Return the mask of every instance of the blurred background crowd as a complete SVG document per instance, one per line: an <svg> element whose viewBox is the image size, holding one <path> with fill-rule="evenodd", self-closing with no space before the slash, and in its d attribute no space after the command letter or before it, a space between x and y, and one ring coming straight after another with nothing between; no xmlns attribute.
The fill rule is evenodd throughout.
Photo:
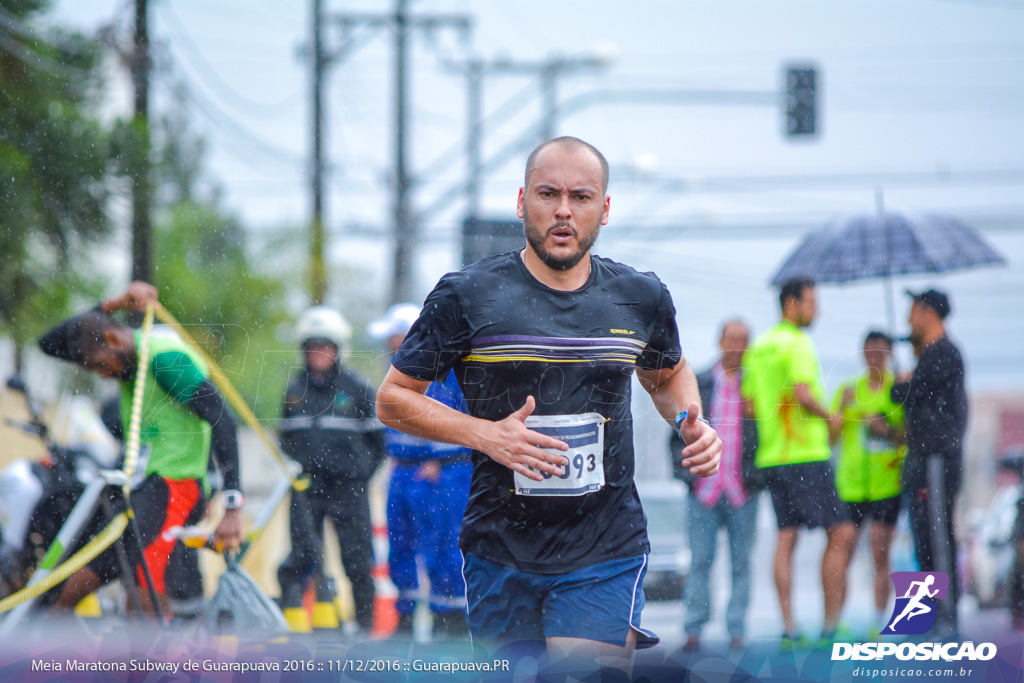
<svg viewBox="0 0 1024 683"><path fill-rule="evenodd" d="M526 154L539 141L567 133L594 143L611 160L611 219L594 252L658 274L675 297L683 349L697 370L715 362L721 322L739 315L755 337L778 321L777 292L770 284L788 258L813 237L876 221L866 254L912 257L910 242L886 242L904 224L912 231L969 233L994 254L941 275L939 266L869 273L835 284L819 279L817 320L811 329L828 395L862 368L861 344L868 329L907 335L905 288L941 287L956 304L948 329L964 354L971 407L958 518L963 581L982 606L1003 600L1014 481L998 460L1024 445L1024 207L1019 196L1024 177L1024 8L1011 0L907 0L822 6L797 0L627 4L398 0L393 4L332 0L174 3L163 0L0 0L0 377L19 372L55 417L62 397L85 394L98 402L115 393L112 385L34 352L36 338L59 320L143 278L158 287L161 301L207 349L268 427L276 428L288 374L300 363L294 343L296 317L311 304L330 304L353 324L344 362L376 383L387 369L387 349L366 330L392 303L421 301L441 274L523 241L513 208ZM642 401L634 406L640 488L668 479L667 429ZM243 484L254 498L269 487L256 438L242 429ZM38 441L0 424L0 465L41 450ZM251 570L270 588L283 552ZM19 395L0 393L0 414L18 416L24 409ZM911 348L895 345L896 369L913 367ZM377 519L382 519L382 481L377 481ZM968 251L943 242L946 257Z"/></svg>

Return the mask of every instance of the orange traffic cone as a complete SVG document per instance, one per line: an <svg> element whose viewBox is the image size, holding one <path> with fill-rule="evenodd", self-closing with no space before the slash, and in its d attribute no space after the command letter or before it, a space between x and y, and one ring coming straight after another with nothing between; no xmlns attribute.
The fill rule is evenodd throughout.
<svg viewBox="0 0 1024 683"><path fill-rule="evenodd" d="M388 536L386 526L374 525L373 530L374 557L378 558L372 573L375 586L374 619L371 635L376 638L386 638L395 632L399 621L399 615L396 609L396 603L398 596L398 591L390 579L388 564L379 560L388 556Z"/></svg>

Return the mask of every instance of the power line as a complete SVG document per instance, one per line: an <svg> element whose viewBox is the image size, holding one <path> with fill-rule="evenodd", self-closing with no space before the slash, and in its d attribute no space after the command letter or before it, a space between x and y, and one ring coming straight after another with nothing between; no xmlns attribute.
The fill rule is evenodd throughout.
<svg viewBox="0 0 1024 683"><path fill-rule="evenodd" d="M292 106L298 95L294 93L276 102L259 102L246 97L220 76L217 71L204 56L173 8L173 3L164 3L161 10L177 32L177 37L185 43L187 49L182 51L191 64L200 72L208 83L212 83L211 90L220 96L227 95L229 99L234 101L234 106L241 107L247 115L270 117L277 115L273 113L268 114L267 110L284 111Z"/></svg>
<svg viewBox="0 0 1024 683"><path fill-rule="evenodd" d="M925 55L936 60L948 61L964 58L973 59L983 55L987 51L1008 49L1016 56L1024 45L1021 40L930 43L913 43L906 41L896 44L866 46L862 43L850 45L830 44L819 49L822 59L832 65L837 60L847 60L839 63L854 66L862 66L871 64L890 65L889 59L907 57L915 62ZM733 63L740 68L752 68L779 57L780 50L767 48L751 50L730 50L716 53L684 51L638 51L633 53L634 57L649 62L653 61L671 64L680 71L693 70L696 74L722 68L731 69ZM647 70L642 76L651 78L651 73ZM1024 7L1018 0L1008 0L1020 6ZM837 55L830 59L827 55Z"/></svg>
<svg viewBox="0 0 1024 683"><path fill-rule="evenodd" d="M1024 4L1015 0L932 0L938 2L942 2L948 4L952 4L972 6L979 8L992 9L1001 9L1024 10Z"/></svg>
<svg viewBox="0 0 1024 683"><path fill-rule="evenodd" d="M878 172L820 173L785 175L735 176L674 178L662 177L662 190L681 193L738 192L766 192L797 187L822 189L854 187L868 187L997 186L1024 183L1024 169L992 169L957 171L949 168L927 172L914 171L904 172L882 171ZM627 169L616 169L616 182L651 182L651 176Z"/></svg>
<svg viewBox="0 0 1024 683"><path fill-rule="evenodd" d="M482 124L492 128L505 122L513 115L521 113L523 97L535 87L532 80L507 99L483 119ZM465 156L464 144L460 141L438 156L416 174L418 178L428 178L433 177L449 169Z"/></svg>
<svg viewBox="0 0 1024 683"><path fill-rule="evenodd" d="M637 230L638 221L634 219L618 219L601 229L601 242L612 241L619 244L656 238L671 243L682 241L693 243L756 239L775 240L793 239L825 225L840 215L851 212L833 211L811 213L728 215L717 216L711 231L706 220L681 217L670 223L664 222ZM1024 206L1011 206L1004 214L982 213L977 208L942 212L953 213L962 221L975 227L984 226L981 231L986 234L1001 234L1024 235ZM387 236L388 228L385 224L364 222L347 222L330 227L330 233L369 238L382 238ZM419 236L422 243L443 243L460 239L458 227L450 223L428 226ZM287 234L290 229L274 225L266 226L247 226L261 235Z"/></svg>
<svg viewBox="0 0 1024 683"><path fill-rule="evenodd" d="M294 168L306 169L305 160L299 155L292 151L269 143L250 131L234 117L200 94L194 86L190 87L187 75L179 69L175 70L172 65L168 65L167 85L173 90L175 86L180 86L184 94L210 122L249 149L259 153L267 159L278 164ZM173 71L178 77L178 81L171 80L169 75Z"/></svg>

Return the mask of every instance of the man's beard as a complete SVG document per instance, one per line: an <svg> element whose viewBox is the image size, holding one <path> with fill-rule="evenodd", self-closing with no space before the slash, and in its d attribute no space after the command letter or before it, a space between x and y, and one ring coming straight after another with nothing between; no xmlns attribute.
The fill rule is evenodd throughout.
<svg viewBox="0 0 1024 683"><path fill-rule="evenodd" d="M581 237L578 231L565 221L559 221L543 231L532 223L524 206L523 217L524 232L528 243L544 264L553 270L566 271L577 265L588 252L597 239L600 229L600 220L587 235ZM576 239L579 246L577 251L565 257L558 257L547 251L544 245L547 236L556 230L563 228L568 228Z"/></svg>
<svg viewBox="0 0 1024 683"><path fill-rule="evenodd" d="M132 380L136 374L138 364L138 360L135 349L126 350L118 354L120 360L122 364L121 370L112 374L112 378L124 382Z"/></svg>

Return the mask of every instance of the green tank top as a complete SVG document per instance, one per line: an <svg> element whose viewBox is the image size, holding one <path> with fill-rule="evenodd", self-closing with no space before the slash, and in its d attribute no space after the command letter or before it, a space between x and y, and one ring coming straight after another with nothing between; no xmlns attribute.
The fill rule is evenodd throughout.
<svg viewBox="0 0 1024 683"><path fill-rule="evenodd" d="M150 337L150 361L145 383L140 438L141 446L150 450L145 474L155 474L173 480L198 479L205 481L211 442L211 427L190 409L185 404L209 376L208 369L201 357L178 338L168 333L153 332ZM134 381L121 382L121 400L122 422L126 432L129 426ZM136 349L141 345L141 332L135 331Z"/></svg>
<svg viewBox="0 0 1024 683"><path fill-rule="evenodd" d="M876 415L883 415L891 426L898 428L903 425L903 408L891 401L890 392L894 380L892 373L887 373L880 387L872 389L865 373L839 387L834 396L832 406L833 411L839 412L844 391L848 388L854 389L854 400L842 410L844 421L839 462L836 471L836 484L839 497L846 502L877 501L901 494L901 471L906 448L873 436L869 433L867 418Z"/></svg>

